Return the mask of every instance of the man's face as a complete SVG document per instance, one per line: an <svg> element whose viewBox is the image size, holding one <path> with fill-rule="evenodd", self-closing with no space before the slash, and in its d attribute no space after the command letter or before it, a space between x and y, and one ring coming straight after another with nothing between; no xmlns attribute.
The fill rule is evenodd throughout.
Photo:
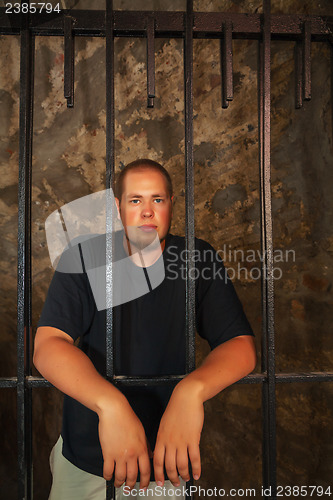
<svg viewBox="0 0 333 500"><path fill-rule="evenodd" d="M137 247L144 246L145 242L149 244L156 236L157 232L163 251L165 244L165 239L168 233L171 221L172 213L172 201L166 188L166 182L164 176L159 172L148 168L143 170L131 171L126 174L123 185L123 191L120 203L118 199L116 199L117 204L125 231L128 240Z"/></svg>

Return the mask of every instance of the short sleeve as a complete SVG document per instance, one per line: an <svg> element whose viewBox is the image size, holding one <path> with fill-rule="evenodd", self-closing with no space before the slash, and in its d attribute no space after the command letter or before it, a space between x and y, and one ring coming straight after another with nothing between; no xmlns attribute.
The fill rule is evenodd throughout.
<svg viewBox="0 0 333 500"><path fill-rule="evenodd" d="M212 349L230 339L242 335L253 335L253 332L244 312L242 305L237 295L231 280L228 276L222 261L214 249L208 243L198 240L197 245L199 249L196 266L198 279L196 281L196 324L199 335L207 340Z"/></svg>
<svg viewBox="0 0 333 500"><path fill-rule="evenodd" d="M50 285L44 306L37 326L50 326L61 330L68 334L75 340L84 334L88 330L92 320L94 305L94 301L91 297L91 292L86 273L67 273L55 271L53 278Z"/></svg>

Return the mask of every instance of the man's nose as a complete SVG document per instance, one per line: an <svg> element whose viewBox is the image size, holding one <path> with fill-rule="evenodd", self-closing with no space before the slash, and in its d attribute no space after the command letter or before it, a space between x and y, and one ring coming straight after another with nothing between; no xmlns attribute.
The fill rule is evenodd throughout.
<svg viewBox="0 0 333 500"><path fill-rule="evenodd" d="M142 208L142 216L146 218L149 217L149 218L153 216L154 214L153 208L152 207L150 203L145 203Z"/></svg>

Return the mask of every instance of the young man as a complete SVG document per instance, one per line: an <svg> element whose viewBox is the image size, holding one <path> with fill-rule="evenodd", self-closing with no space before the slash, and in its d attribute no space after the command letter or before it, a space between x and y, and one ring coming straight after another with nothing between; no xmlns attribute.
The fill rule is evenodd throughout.
<svg viewBox="0 0 333 500"><path fill-rule="evenodd" d="M55 272L39 324L35 340L34 363L40 373L65 394L62 436L52 453L53 481L50 500L105 498L105 480L113 477L115 486L134 487L140 473L140 488L147 488L152 477L159 487L165 483L164 468L168 479L175 488L190 478L189 464L195 480L201 475L199 442L204 419L203 403L253 370L256 362L253 334L231 283L227 278L223 265L209 244L196 239L196 326L199 334L208 340L212 351L201 366L183 378L176 386L130 387L120 390L105 379L105 312L97 310L86 273L75 274ZM133 271L143 265L148 273L164 259L165 277L161 284L138 298L114 307L115 361L116 375L151 376L185 373L185 279L184 272L186 252L184 239L170 234L173 195L170 177L166 170L156 162L144 159L132 162L119 175L116 188L116 200L124 231L115 237L117 258L132 257ZM158 234L162 255L152 253L149 264L142 264L138 256L142 244L153 234ZM74 343L79 337L79 348Z"/></svg>

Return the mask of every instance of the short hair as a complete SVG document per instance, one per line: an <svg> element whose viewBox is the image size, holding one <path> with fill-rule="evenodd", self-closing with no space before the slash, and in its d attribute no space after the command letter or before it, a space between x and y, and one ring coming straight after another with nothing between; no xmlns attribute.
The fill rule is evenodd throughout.
<svg viewBox="0 0 333 500"><path fill-rule="evenodd" d="M148 159L138 159L133 161L128 164L120 171L116 177L115 188L115 195L120 201L123 191L124 181L126 176L128 172L135 170L139 171L148 170L153 170L158 172L162 174L164 178L166 183L166 188L170 199L173 195L173 190L172 181L170 176L167 170L159 163L155 161Z"/></svg>

